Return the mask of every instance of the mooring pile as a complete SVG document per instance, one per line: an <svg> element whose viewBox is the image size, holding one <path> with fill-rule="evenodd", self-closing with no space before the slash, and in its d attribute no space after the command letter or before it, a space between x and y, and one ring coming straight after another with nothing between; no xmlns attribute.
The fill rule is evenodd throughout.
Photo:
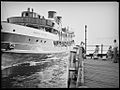
<svg viewBox="0 0 120 90"><path fill-rule="evenodd" d="M69 68L69 71L68 74L69 72L68 77L68 88L80 88L84 86L84 62L82 50L82 47L78 46L74 47L72 51L70 51L69 66L68 70Z"/></svg>

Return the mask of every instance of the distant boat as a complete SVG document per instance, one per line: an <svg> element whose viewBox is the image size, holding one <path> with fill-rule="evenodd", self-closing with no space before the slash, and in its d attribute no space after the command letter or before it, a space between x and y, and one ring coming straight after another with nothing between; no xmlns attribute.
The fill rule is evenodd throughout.
<svg viewBox="0 0 120 90"><path fill-rule="evenodd" d="M75 37L74 32L73 32L69 30L65 26L65 28L62 27L61 16L56 16L56 12L54 11L49 11L48 14L48 18L46 19L45 17L38 14L33 11L33 8L31 11L29 7L28 10L22 12L20 17L13 17L7 18L7 21L1 21L1 50L4 52L9 52L26 53L49 53L62 52L70 50L73 45L74 47L74 42L73 37Z"/></svg>

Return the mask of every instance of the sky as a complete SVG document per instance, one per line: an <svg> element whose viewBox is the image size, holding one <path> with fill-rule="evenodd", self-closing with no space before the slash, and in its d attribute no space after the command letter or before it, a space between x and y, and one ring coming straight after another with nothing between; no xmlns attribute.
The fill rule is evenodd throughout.
<svg viewBox="0 0 120 90"><path fill-rule="evenodd" d="M4 21L9 17L18 16L20 16L22 11L27 10L27 8L33 8L35 12L46 17L47 19L48 15L48 11L53 10L57 12L57 15L62 16L62 23L63 27L68 26L69 26L70 29L75 32L75 43L79 45L82 40L84 43L85 35L85 25L87 25L87 45L99 44L108 45L112 45L114 39L118 39L117 40L119 44L119 16L119 3L117 2L1 2L1 20Z"/></svg>

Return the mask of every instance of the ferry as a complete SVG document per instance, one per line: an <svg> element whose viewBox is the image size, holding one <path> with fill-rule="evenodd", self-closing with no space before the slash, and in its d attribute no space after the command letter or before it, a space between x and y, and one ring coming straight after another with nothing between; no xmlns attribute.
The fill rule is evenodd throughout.
<svg viewBox="0 0 120 90"><path fill-rule="evenodd" d="M71 50L72 48L75 44L74 39L75 35L73 31L70 31L68 27L62 27L62 18L61 16L57 16L57 12L55 11L48 11L48 18L46 18L43 16L35 12L34 11L33 9L29 8L27 10L22 12L20 16L6 18L8 19L5 21L1 21L1 51L4 52L9 52L26 53L50 53L63 52Z"/></svg>

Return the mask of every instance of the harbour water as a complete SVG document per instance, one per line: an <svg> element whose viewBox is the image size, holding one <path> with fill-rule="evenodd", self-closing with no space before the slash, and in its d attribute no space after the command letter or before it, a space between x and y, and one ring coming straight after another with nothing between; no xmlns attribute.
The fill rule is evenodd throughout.
<svg viewBox="0 0 120 90"><path fill-rule="evenodd" d="M7 53L3 53L2 56L2 67L5 68L5 69L2 70L2 88L66 88L67 86L68 66L67 68L68 64L69 54L67 53L48 54L25 54ZM6 74L6 67L9 66L10 73L7 76ZM10 66L11 65L13 66Z"/></svg>

